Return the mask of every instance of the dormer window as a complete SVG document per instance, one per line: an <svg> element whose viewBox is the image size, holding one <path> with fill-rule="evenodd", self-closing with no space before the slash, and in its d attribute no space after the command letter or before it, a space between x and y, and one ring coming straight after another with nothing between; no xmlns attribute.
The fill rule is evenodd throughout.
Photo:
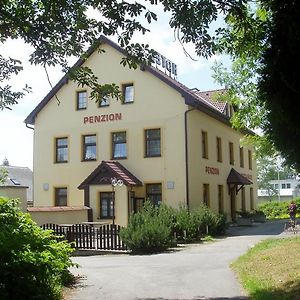
<svg viewBox="0 0 300 300"><path fill-rule="evenodd" d="M132 84L125 84L122 86L123 102L124 104L129 103L133 103L134 101L134 85Z"/></svg>

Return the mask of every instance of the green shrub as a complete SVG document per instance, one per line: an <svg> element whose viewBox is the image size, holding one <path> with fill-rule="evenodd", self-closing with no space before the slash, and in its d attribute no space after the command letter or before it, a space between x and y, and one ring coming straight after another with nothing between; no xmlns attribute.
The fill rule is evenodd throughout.
<svg viewBox="0 0 300 300"><path fill-rule="evenodd" d="M146 201L143 210L130 216L129 222L128 226L120 231L120 237L133 253L141 253L139 254L153 253L163 251L170 247L174 243L172 235L173 221L173 215L172 210L164 205L157 207L153 206L150 201Z"/></svg>
<svg viewBox="0 0 300 300"><path fill-rule="evenodd" d="M221 235L225 234L226 230L226 216L223 214L217 214L207 207L207 206L203 205L194 212L195 216L195 220L196 218L201 233L204 234L213 235L211 236Z"/></svg>
<svg viewBox="0 0 300 300"><path fill-rule="evenodd" d="M29 214L22 213L18 208L18 201L14 199L0 198L0 290L1 300L18 299L26 300L27 299L52 300L61 299L62 284L71 277L68 269L72 264L69 256L73 250L67 242L57 242L54 235L50 231L46 231L37 226L31 219Z"/></svg>
<svg viewBox="0 0 300 300"><path fill-rule="evenodd" d="M271 202L266 202L258 205L258 209L264 212L268 220L269 219L282 219L289 218L288 209L288 207L291 201L269 201ZM299 209L300 207L300 198L296 198L298 199L294 199Z"/></svg>
<svg viewBox="0 0 300 300"><path fill-rule="evenodd" d="M175 217L174 232L176 233L176 237L178 241L183 242L191 242L196 240L201 237L200 236L199 225L196 218L194 214L189 212L185 207L181 207L179 208L180 209L175 211Z"/></svg>

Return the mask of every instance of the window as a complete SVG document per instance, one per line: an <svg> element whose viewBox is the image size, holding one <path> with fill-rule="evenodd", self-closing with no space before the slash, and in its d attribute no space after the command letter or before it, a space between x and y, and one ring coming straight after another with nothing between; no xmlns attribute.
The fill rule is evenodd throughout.
<svg viewBox="0 0 300 300"><path fill-rule="evenodd" d="M77 110L82 110L87 108L87 92L85 91L79 91L81 92L77 92Z"/></svg>
<svg viewBox="0 0 300 300"><path fill-rule="evenodd" d="M114 217L114 205L113 201L114 197L114 193L112 192L101 192L100 195L100 218L105 219Z"/></svg>
<svg viewBox="0 0 300 300"><path fill-rule="evenodd" d="M217 137L216 142L217 140L217 160L218 162L222 162L222 141L220 137Z"/></svg>
<svg viewBox="0 0 300 300"><path fill-rule="evenodd" d="M254 188L250 187L250 209L253 210L254 210L254 202L253 189Z"/></svg>
<svg viewBox="0 0 300 300"><path fill-rule="evenodd" d="M248 150L248 159L249 169L252 170L252 154L251 150Z"/></svg>
<svg viewBox="0 0 300 300"><path fill-rule="evenodd" d="M277 191L279 187L279 185L277 184L275 184L274 187Z"/></svg>
<svg viewBox="0 0 300 300"><path fill-rule="evenodd" d="M210 204L209 189L209 184L203 184L203 204L207 206L208 208Z"/></svg>
<svg viewBox="0 0 300 300"><path fill-rule="evenodd" d="M97 160L96 159L96 135L87 135L83 136L83 161Z"/></svg>
<svg viewBox="0 0 300 300"><path fill-rule="evenodd" d="M114 132L116 133L112 133L112 158L115 159L123 159L127 158L127 151L126 136L126 132Z"/></svg>
<svg viewBox="0 0 300 300"><path fill-rule="evenodd" d="M56 154L55 155L55 162L57 163L61 163L68 162L68 138L66 137L62 138L56 138L55 141Z"/></svg>
<svg viewBox="0 0 300 300"><path fill-rule="evenodd" d="M162 202L162 187L161 183L157 183L159 184L146 184L146 199L151 201L154 205L159 206Z"/></svg>
<svg viewBox="0 0 300 300"><path fill-rule="evenodd" d="M243 169L244 165L244 151L243 147L241 147L239 148L240 154L240 167L242 167Z"/></svg>
<svg viewBox="0 0 300 300"><path fill-rule="evenodd" d="M63 188L55 188L55 206L67 206L67 188L65 187L61 187Z"/></svg>
<svg viewBox="0 0 300 300"><path fill-rule="evenodd" d="M156 157L161 156L161 134L160 129L147 129L149 130L145 130L145 157Z"/></svg>
<svg viewBox="0 0 300 300"><path fill-rule="evenodd" d="M100 102L99 100L99 107L104 107L109 106L109 97L108 96L104 96L101 100Z"/></svg>
<svg viewBox="0 0 300 300"><path fill-rule="evenodd" d="M282 189L286 189L286 184L284 182L281 186Z"/></svg>
<svg viewBox="0 0 300 300"><path fill-rule="evenodd" d="M289 183L285 184L287 185L287 189L290 189L291 188L291 184Z"/></svg>
<svg viewBox="0 0 300 300"><path fill-rule="evenodd" d="M234 165L234 154L233 143L231 142L229 142L229 163L232 165Z"/></svg>
<svg viewBox="0 0 300 300"><path fill-rule="evenodd" d="M223 213L224 211L224 192L223 185L218 185L218 199L219 213Z"/></svg>
<svg viewBox="0 0 300 300"><path fill-rule="evenodd" d="M203 131L201 132L202 138L202 158L208 159L208 149L207 136L207 132Z"/></svg>
<svg viewBox="0 0 300 300"><path fill-rule="evenodd" d="M134 101L134 85L132 84L126 84L122 86L123 102L124 103L133 103Z"/></svg>
<svg viewBox="0 0 300 300"><path fill-rule="evenodd" d="M245 187L242 187L241 193L242 191L241 198L242 196L241 203L241 207L242 211L246 211L246 206L245 191Z"/></svg>

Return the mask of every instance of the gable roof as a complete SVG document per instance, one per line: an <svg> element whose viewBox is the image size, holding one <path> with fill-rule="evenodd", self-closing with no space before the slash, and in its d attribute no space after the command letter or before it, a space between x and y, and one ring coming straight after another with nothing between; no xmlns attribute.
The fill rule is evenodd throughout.
<svg viewBox="0 0 300 300"><path fill-rule="evenodd" d="M229 125L230 126L229 117L224 114L222 110L218 109L215 105L211 104L207 97L203 97L203 96L199 91L196 93L192 90L187 87L158 69L152 66L148 65L144 65L139 67L142 71L146 71L150 73L155 76L168 85L173 88L181 94L184 99L185 104L193 107ZM38 114L44 107L55 95L68 81L68 74L65 74L61 79L27 117L24 121L27 124L34 125L35 119ZM84 56L87 58L97 49L99 45L103 44L107 44L118 51L122 54L126 56L126 51L118 45L109 39L104 36L100 36L96 43L88 49ZM73 67L80 67L85 61L85 59L80 58L74 65Z"/></svg>
<svg viewBox="0 0 300 300"><path fill-rule="evenodd" d="M113 178L119 179L123 181L124 185L129 186L143 186L142 182L130 172L120 163L116 161L102 161L96 169L78 186L78 189L83 189L90 185L110 185Z"/></svg>
<svg viewBox="0 0 300 300"><path fill-rule="evenodd" d="M0 186L11 187L28 187L27 192L27 199L30 200L32 199L32 190L33 172L27 167L11 166L1 165L0 168L4 168L8 171L8 175L5 183Z"/></svg>

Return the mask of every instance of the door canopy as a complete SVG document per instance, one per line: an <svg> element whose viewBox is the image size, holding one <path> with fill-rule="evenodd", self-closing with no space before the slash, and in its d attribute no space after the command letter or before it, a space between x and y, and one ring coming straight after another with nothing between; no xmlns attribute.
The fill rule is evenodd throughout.
<svg viewBox="0 0 300 300"><path fill-rule="evenodd" d="M250 180L241 174L233 168L232 168L227 178L227 183L229 188L229 192L231 192L235 190L236 194L237 194L244 185L248 185L253 184Z"/></svg>

